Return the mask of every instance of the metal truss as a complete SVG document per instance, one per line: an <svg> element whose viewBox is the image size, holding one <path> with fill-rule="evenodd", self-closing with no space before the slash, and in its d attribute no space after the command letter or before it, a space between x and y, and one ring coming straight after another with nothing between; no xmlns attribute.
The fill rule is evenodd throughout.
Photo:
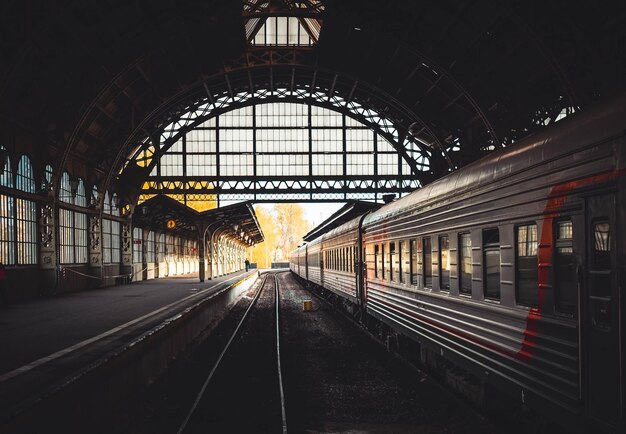
<svg viewBox="0 0 626 434"><path fill-rule="evenodd" d="M189 194L212 195L216 198L235 198L243 200L256 200L264 195L274 195L278 197L283 193L288 196L298 195L304 197L309 197L317 193L323 193L340 194L346 196L369 194L407 193L421 186L418 181L409 177L385 176L380 176L376 179L348 176L346 177L332 177L300 179L288 179L288 177L258 178L252 179L243 177L226 179L210 178L195 179L191 178L177 179L164 179L148 181L142 190L142 194Z"/></svg>
<svg viewBox="0 0 626 434"><path fill-rule="evenodd" d="M346 177L340 180L343 184L339 187L333 187L324 182L309 184L309 187L302 186L301 181L284 177L279 180L272 180L270 184L254 183L254 194L264 194L269 190L274 192L279 189L284 189L285 193L297 191L306 194L310 194L309 188L315 188L319 192L327 191L356 194L385 192L390 193L408 192L431 180L430 161L435 153L430 145L423 139L412 135L398 123L398 119L389 108L383 114L357 100L355 96L359 82L353 82L348 95L344 96L335 91L338 87L341 77L334 75L330 89L318 88L314 83L324 83L315 72L312 77L313 82L306 85L291 82L290 87L282 87L280 82L269 88L259 88L248 81L245 91L236 92L229 75L225 75L226 90L216 94L206 85L205 92L199 99L184 105L185 111L174 116L174 112L170 111L166 121L162 121L159 127L142 141L132 154L125 167L140 166L150 173L159 159L185 134L214 117L232 110L261 103L278 102L289 102L302 103L327 108L345 115L374 131L388 141L411 169L412 173L396 176L391 181L377 176L373 179L353 181ZM250 187L241 185L242 180L237 180L237 185L232 185L226 179L216 179L213 186L220 189L218 194L235 195ZM148 190L142 189L142 193L151 194L170 192L169 187ZM173 190L181 194L185 189L178 187ZM122 170L119 178L123 179L125 170ZM248 74L248 78L252 79L252 74Z"/></svg>
<svg viewBox="0 0 626 434"><path fill-rule="evenodd" d="M315 54L305 50L293 49L270 48L260 51L248 52L238 61L225 65L224 72L208 79L189 90L182 92L143 120L129 137L112 166L122 168L117 170L118 185L137 185L136 189L144 182L159 158L184 134L213 117L244 106L279 101L304 103L332 109L356 120L384 137L411 168L411 174L396 179L396 185L423 185L440 176L442 170L453 170L454 166L446 154L446 148L429 126L392 96L383 93L376 87L352 77L309 65L315 62ZM225 192L223 194L237 194L237 191ZM133 193L126 194L131 202ZM373 188L367 194L376 193Z"/></svg>

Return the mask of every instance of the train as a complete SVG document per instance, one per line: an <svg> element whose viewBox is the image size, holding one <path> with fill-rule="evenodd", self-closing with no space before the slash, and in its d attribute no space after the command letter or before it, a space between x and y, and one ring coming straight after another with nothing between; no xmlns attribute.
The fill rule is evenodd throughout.
<svg viewBox="0 0 626 434"><path fill-rule="evenodd" d="M626 230L620 226L626 222L626 95L583 110L451 173L403 197L357 217L297 248L290 255L290 270L300 278L328 291L365 317L373 319L416 347L420 364L444 369L450 382L459 377L471 390L488 391L571 431L626 432L626 376L624 359L626 312Z"/></svg>

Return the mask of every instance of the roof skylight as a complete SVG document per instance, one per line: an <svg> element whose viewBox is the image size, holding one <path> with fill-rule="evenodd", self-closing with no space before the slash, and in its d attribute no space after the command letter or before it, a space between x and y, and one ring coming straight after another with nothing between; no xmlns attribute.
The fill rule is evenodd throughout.
<svg viewBox="0 0 626 434"><path fill-rule="evenodd" d="M307 47L315 45L319 40L322 24L322 14L324 10L324 4L319 0L244 0L243 7L243 16L247 42L252 46L294 46Z"/></svg>

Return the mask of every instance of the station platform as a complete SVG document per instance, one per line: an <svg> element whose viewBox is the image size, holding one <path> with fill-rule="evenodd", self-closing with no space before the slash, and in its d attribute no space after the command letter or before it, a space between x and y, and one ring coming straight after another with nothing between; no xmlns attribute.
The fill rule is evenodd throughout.
<svg viewBox="0 0 626 434"><path fill-rule="evenodd" d="M9 306L0 309L0 421L7 418L7 414L16 405L42 396L62 386L63 382L80 372L119 352L126 345L131 345L137 338L158 328L170 319L217 293L256 274L255 270L250 272L240 271L205 282L199 282L196 274L138 282L121 286L115 286L66 294Z"/></svg>

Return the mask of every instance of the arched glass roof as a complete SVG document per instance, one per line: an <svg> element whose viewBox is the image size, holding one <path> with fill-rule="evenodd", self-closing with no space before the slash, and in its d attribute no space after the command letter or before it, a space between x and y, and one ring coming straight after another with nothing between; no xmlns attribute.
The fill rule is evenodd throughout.
<svg viewBox="0 0 626 434"><path fill-rule="evenodd" d="M137 149L129 161L150 171L142 186L139 202L159 194L165 194L198 210L203 210L234 201L252 200L258 202L308 200L381 200L383 194L395 193L399 196L421 186L417 173L429 170L429 154L407 138L399 153L398 132L390 122L370 110L354 113L320 106L307 102L275 101L244 105L229 111L218 110L212 116L210 108L220 103L216 101L194 109L162 129L159 145L148 140Z"/></svg>

